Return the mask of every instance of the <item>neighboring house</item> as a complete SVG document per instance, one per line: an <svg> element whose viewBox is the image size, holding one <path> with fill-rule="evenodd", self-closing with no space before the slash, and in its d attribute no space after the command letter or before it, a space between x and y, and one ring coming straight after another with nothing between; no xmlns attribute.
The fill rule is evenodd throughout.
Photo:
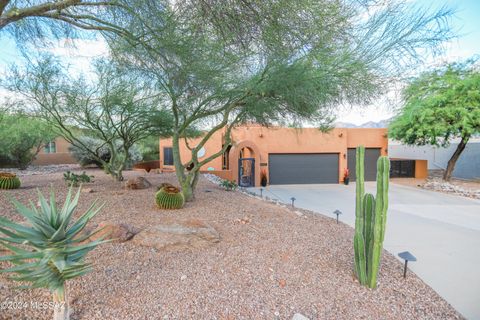
<svg viewBox="0 0 480 320"><path fill-rule="evenodd" d="M445 148L432 146L428 145L424 146L408 146L396 141L389 141L389 156L392 158L396 158L401 159L406 162L410 161L419 160L428 161L428 170L446 169L449 160L457 147L458 143L458 140L453 140L449 146ZM480 138L471 138L465 149L458 159L453 173L453 177L464 179L480 179Z"/></svg>
<svg viewBox="0 0 480 320"><path fill-rule="evenodd" d="M57 137L56 139L46 144L40 151L36 157L32 164L37 165L42 165L65 164L73 164L78 163L73 157L69 150L70 145L71 144L61 137Z"/></svg>
<svg viewBox="0 0 480 320"><path fill-rule="evenodd" d="M381 155L386 155L388 151L387 129L337 128L325 133L315 128L300 129L277 127L268 128L256 125L236 127L232 132L232 144L228 148L224 155L213 160L202 167L202 171L213 173L225 179L234 180L243 186L260 186L260 173L264 171L267 175L269 184L300 184L339 183L343 181L344 170L349 167L351 180L355 175L355 148L360 145L366 146L365 167L366 180L375 180L376 174L376 160ZM224 143L225 130L214 133L199 154L200 161L219 151ZM173 170L172 139L160 139L160 166L162 170ZM182 140L180 150L182 161L186 164L190 159L190 152ZM189 146L195 146L200 138L189 140Z"/></svg>

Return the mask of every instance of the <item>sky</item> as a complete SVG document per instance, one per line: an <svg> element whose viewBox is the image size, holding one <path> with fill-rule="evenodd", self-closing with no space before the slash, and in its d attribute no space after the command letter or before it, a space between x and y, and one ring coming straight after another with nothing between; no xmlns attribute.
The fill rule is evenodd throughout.
<svg viewBox="0 0 480 320"><path fill-rule="evenodd" d="M446 61L450 62L467 59L475 55L480 55L480 0L411 0L416 4L434 9L444 4L449 7L455 9L455 14L451 22L451 26L457 33L459 37L446 44L447 49L444 55L426 62L430 65L435 65ZM366 122L388 119L394 115L393 105L398 101L399 90L392 90L389 94L387 99L381 99L371 105L360 107L356 106L340 108L337 114L337 121L353 123L359 125ZM92 58L108 54L108 49L104 42L99 40L82 40L77 43L75 48L70 47L68 42L62 41L56 46L48 50L55 54L63 57L70 63L72 67L80 72L88 70ZM14 42L0 33L0 76L10 63L17 63L21 60ZM5 94L4 90L0 91L0 95Z"/></svg>

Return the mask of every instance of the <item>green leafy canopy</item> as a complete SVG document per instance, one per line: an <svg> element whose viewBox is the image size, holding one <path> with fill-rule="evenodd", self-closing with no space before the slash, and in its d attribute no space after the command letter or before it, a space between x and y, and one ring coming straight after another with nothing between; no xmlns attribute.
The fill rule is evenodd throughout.
<svg viewBox="0 0 480 320"><path fill-rule="evenodd" d="M480 133L480 70L473 60L462 63L454 63L432 71L424 73L410 83L404 91L405 103L404 107L396 117L389 127L389 136L410 145L431 145L446 146L452 138L462 138L467 141L470 136Z"/></svg>

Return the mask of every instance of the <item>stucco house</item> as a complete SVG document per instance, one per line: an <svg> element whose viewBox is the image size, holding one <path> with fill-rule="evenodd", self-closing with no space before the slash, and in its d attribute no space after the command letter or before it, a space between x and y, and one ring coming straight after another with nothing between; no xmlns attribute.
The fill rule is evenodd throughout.
<svg viewBox="0 0 480 320"><path fill-rule="evenodd" d="M355 148L360 145L366 146L365 167L365 174L366 180L376 180L376 161L379 156L388 154L388 145L387 130L383 128L335 128L327 132L323 132L316 128L306 128L300 129L280 127L263 127L256 124L236 127L232 132L232 142L223 156L215 159L204 165L200 170L215 174L225 179L234 180L243 186L259 186L262 171L267 175L269 184L298 184L339 183L343 182L345 169L349 167L351 180L355 177ZM160 139L160 170L173 170L172 139ZM225 130L214 133L199 154L200 160L220 150L224 143ZM182 140L180 150L182 161L186 164L190 159L190 152ZM422 170L426 172L426 163L419 162L417 175L423 174ZM196 138L189 141L189 146L195 146L201 138Z"/></svg>
<svg viewBox="0 0 480 320"><path fill-rule="evenodd" d="M57 138L51 141L44 146L37 155L35 159L32 164L37 165L42 165L65 164L73 164L77 163L77 162L69 151L70 143L61 137L57 137Z"/></svg>

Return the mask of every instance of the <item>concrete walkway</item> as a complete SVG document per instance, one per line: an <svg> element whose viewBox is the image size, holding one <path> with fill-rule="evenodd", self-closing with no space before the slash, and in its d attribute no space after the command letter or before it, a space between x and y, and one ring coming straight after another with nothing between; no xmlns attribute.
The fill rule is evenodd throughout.
<svg viewBox="0 0 480 320"><path fill-rule="evenodd" d="M480 201L472 199L424 190L392 183L390 187L388 220L384 247L395 256L401 251L409 251L417 257L418 261L408 264L410 268L454 307L468 319L480 319ZM263 195L290 204L290 197L296 197L295 206L318 212L334 218L333 212L336 208L343 212L339 219L354 228L355 214L355 183L348 185L281 185L264 188ZM366 191L375 194L375 182L366 182ZM259 188L249 188L259 194Z"/></svg>

